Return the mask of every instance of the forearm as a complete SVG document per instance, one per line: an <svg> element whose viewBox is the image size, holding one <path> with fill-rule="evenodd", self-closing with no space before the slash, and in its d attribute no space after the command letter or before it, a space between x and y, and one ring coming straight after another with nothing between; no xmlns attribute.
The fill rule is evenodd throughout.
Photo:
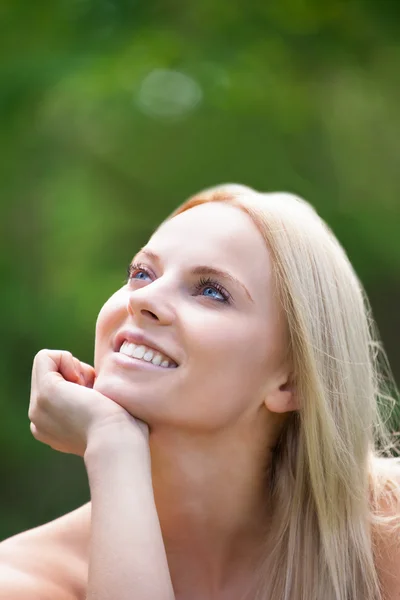
<svg viewBox="0 0 400 600"><path fill-rule="evenodd" d="M130 436L123 435L98 437L90 440L84 457L91 494L92 507L91 512L91 541L87 600L174 600L174 594L153 493L150 470L145 458L146 449Z"/></svg>

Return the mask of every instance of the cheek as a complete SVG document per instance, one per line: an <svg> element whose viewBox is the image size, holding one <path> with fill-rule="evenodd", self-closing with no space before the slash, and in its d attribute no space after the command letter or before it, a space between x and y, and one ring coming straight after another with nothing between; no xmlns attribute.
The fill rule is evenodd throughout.
<svg viewBox="0 0 400 600"><path fill-rule="evenodd" d="M110 350L114 336L125 316L123 297L121 293L117 292L107 301L101 309L97 318L95 330L95 349L94 366L96 373L100 368L102 359L105 352Z"/></svg>
<svg viewBox="0 0 400 600"><path fill-rule="evenodd" d="M208 322L201 321L196 328L191 330L190 354L194 361L208 366L213 365L217 368L235 369L241 365L253 365L253 369L263 361L266 351L266 336L263 332L258 319L249 319L232 318L228 320L218 319Z"/></svg>
<svg viewBox="0 0 400 600"><path fill-rule="evenodd" d="M265 383L268 373L268 367L273 347L268 341L268 336L259 319L237 319L227 323L219 322L212 326L208 325L198 329L191 345L190 358L191 376L188 382L192 389L200 390L204 401L208 402L207 398L218 397L231 397L234 404L236 398L239 403L245 399L259 394Z"/></svg>

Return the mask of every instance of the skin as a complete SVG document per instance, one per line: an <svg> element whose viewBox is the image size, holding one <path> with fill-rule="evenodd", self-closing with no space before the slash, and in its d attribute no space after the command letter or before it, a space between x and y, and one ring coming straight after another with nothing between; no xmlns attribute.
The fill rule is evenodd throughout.
<svg viewBox="0 0 400 600"><path fill-rule="evenodd" d="M289 412L299 408L288 382L289 370L282 360L285 348L285 327L273 291L270 258L264 241L247 214L229 205L213 203L195 207L162 225L145 247L159 256L159 262L139 255L150 275L138 269L132 270L132 279L111 297L99 313L96 329L94 369L63 351L42 350L34 360L29 418L34 437L57 450L84 456L90 440L111 440L121 456L128 458L128 470L139 461L147 462L144 472L149 472L176 600L215 598L222 600L244 599L254 582L254 567L268 522L268 500L263 482L270 459L270 451ZM93 532L104 528L95 526L90 502L79 509L30 531L24 532L0 544L0 571L1 591L14 600L26 600L37 588L39 596L68 600L86 597L89 547ZM115 359L113 344L116 333L125 325L147 334L180 364L178 368L161 371L122 367ZM389 530L386 539L379 539L378 568L387 598L400 598L398 541ZM243 284L217 279L232 295L232 303L222 303L218 290L205 286L197 288L198 278L190 272L200 263L228 271ZM113 530L112 517L116 516L124 530L135 513L133 496L126 490L127 472L123 476L125 490L119 484L113 499L132 498L132 513L108 515L104 525L110 524L111 564L113 559L111 538L121 539ZM137 553L133 546L123 549L130 565ZM139 510L139 526L148 507ZM390 515L392 508L382 507ZM151 462L146 457L150 448Z"/></svg>
<svg viewBox="0 0 400 600"><path fill-rule="evenodd" d="M254 561L258 555L262 529L268 520L268 506L263 481L270 454L287 412L296 409L294 398L287 384L289 373L281 359L284 351L284 323L274 294L270 259L264 240L249 217L239 209L222 203L199 205L163 223L144 248L158 256L157 260L141 252L134 258L141 266L131 272L131 279L106 302L98 317L96 329L94 390L112 399L131 414L149 424L153 487L172 579L178 595L193 597L193 590L203 597L241 586L245 588L254 570ZM127 325L147 334L179 364L178 368L153 371L127 368L116 363L113 348L115 333ZM220 293L209 284L196 289L200 277L191 272L199 264L227 271L243 285L220 277L217 282L229 292L231 300L225 304Z"/></svg>
<svg viewBox="0 0 400 600"><path fill-rule="evenodd" d="M219 202L193 208L162 224L136 259L129 281L106 302L97 319L94 369L64 351L42 350L34 360L29 416L33 436L54 449L84 456L97 511L88 504L75 512L3 546L3 555L21 560L21 546L29 555L29 544L41 545L41 556L49 556L43 575L49 571L62 590L78 581L84 595L86 582L75 570L70 574L71 556L78 560L81 572L87 572L91 539L108 539L114 549L122 537L138 531L146 514L152 525L154 548L158 547L154 568L138 560L137 568L169 574L176 599L218 598L241 599L255 583L255 565L268 523L268 501L264 475L270 461L270 453L288 413L298 407L288 384L289 372L281 357L285 354L285 325L274 293L271 263L265 241L249 217L239 209ZM120 363L121 355L115 352L115 336L125 327L144 333L178 363L177 368L151 368L144 362ZM149 506L138 507L138 499L132 494L132 513L123 516L118 509L110 515L107 498L112 490L114 506L125 507L129 500L128 481L131 489L149 488L155 502L155 519L149 514ZM93 543L91 561L96 573L88 584L103 593L104 556L98 543ZM131 470L122 477L126 487L118 492L105 479L105 471L114 482L121 470L109 470L111 449L119 465ZM230 273L211 282L202 282L194 271L200 264ZM133 540L131 548L124 545L126 561L133 566L137 552ZM105 563L111 564L115 553L111 550ZM37 567L32 563L30 574L37 577ZM25 572L32 559L23 560ZM157 541L157 526L163 538Z"/></svg>

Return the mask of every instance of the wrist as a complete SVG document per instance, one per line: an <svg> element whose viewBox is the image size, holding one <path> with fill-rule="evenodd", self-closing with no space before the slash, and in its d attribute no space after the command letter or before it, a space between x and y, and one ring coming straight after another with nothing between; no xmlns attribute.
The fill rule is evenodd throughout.
<svg viewBox="0 0 400 600"><path fill-rule="evenodd" d="M121 425L121 426L109 428L105 427L94 429L89 433L86 449L84 455L84 460L86 468L93 468L97 465L104 467L108 465L114 466L122 461L134 466L140 465L151 472L151 468L150 451L148 441L131 428Z"/></svg>

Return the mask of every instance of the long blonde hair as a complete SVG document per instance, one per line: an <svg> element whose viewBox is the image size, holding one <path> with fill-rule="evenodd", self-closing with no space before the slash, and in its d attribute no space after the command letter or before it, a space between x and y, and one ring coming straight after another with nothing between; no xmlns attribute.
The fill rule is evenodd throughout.
<svg viewBox="0 0 400 600"><path fill-rule="evenodd" d="M383 502L392 506L398 501L398 484L395 479L396 459L384 458L395 448L385 431L385 421L397 391L377 330L365 292L344 250L329 228L309 203L297 196L287 193L260 193L243 185L229 184L205 190L185 202L169 218L205 202L225 202L238 207L248 214L264 237L273 262L275 291L286 316L288 339L288 359L292 372L292 382L300 403L300 409L290 414L275 450L268 482L272 505L271 527L268 533L268 548L262 561L257 598L264 600L381 600L383 596L376 567L377 540L381 526L399 527L394 514L385 514L380 508Z"/></svg>

